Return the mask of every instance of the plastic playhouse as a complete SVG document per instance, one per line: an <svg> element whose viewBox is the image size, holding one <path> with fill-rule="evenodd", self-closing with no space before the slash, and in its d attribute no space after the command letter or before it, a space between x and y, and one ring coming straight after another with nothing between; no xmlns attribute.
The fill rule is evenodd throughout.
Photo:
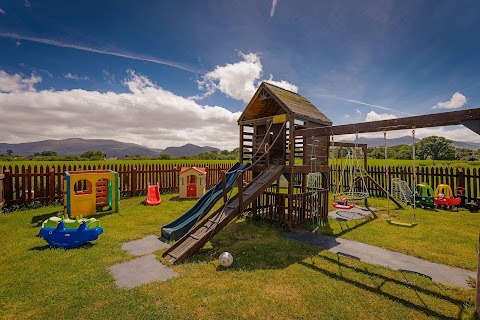
<svg viewBox="0 0 480 320"><path fill-rule="evenodd" d="M65 172L64 179L64 213L70 218L74 218L80 216L89 216L98 213L118 213L119 204L119 180L118 173L110 170L94 170L92 171L75 171Z"/></svg>
<svg viewBox="0 0 480 320"><path fill-rule="evenodd" d="M455 198L454 199L452 190L450 186L445 184L439 184L436 189L435 191L434 200L434 205L437 207L442 207L447 208L457 206L459 206L461 199L460 197Z"/></svg>
<svg viewBox="0 0 480 320"><path fill-rule="evenodd" d="M94 218L86 219L64 219L57 217L51 217L43 222L42 227L39 234L50 246L58 248L63 248L67 249L77 247L85 243L98 239L97 237L103 233L103 229L100 225L99 221Z"/></svg>
<svg viewBox="0 0 480 320"><path fill-rule="evenodd" d="M151 185L149 181L148 183L147 192L146 205L151 206L155 206L160 204L161 202L161 197L159 189L159 184Z"/></svg>
<svg viewBox="0 0 480 320"><path fill-rule="evenodd" d="M434 203L434 192L432 188L428 185L421 183L420 183L416 185L415 190L415 203L417 207L424 208L434 208L435 204ZM414 198L413 193L410 197L410 201L409 201L412 205L414 202Z"/></svg>
<svg viewBox="0 0 480 320"><path fill-rule="evenodd" d="M203 196L206 192L206 177L207 173L205 168L197 167L182 167L179 173L179 198L199 198Z"/></svg>

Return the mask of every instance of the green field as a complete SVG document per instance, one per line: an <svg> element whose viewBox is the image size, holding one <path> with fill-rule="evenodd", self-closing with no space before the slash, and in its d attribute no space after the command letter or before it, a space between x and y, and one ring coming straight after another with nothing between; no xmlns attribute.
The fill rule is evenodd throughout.
<svg viewBox="0 0 480 320"><path fill-rule="evenodd" d="M136 165L138 166L146 164L172 164L176 165L180 164L185 165L193 164L198 165L211 165L220 163L225 164L235 164L235 160L179 160L140 160L94 161L24 161L0 161L0 165L9 166L44 166L83 165L97 166L100 165ZM416 167L431 167L436 166L440 167L465 168L480 168L480 161L443 160L416 160ZM411 167L413 163L412 160L403 160L389 159L388 162L389 166L402 166ZM385 166L385 159L368 159L368 166ZM336 160L330 159L330 164L334 164ZM340 161L336 163L340 166ZM301 162L296 161L300 164Z"/></svg>
<svg viewBox="0 0 480 320"><path fill-rule="evenodd" d="M168 165L172 164L176 165L180 164L191 165L189 164L201 165L224 164L222 163L228 164L233 163L236 161L228 160L128 160L108 161L102 160L100 161L4 161L0 161L0 165L9 166L39 166L64 166L62 165L71 166L75 165L88 166L99 165L101 166L106 165L110 166L115 165L136 165L163 164Z"/></svg>
<svg viewBox="0 0 480 320"><path fill-rule="evenodd" d="M189 209L195 201L181 201L174 195L164 195L160 207L143 206L144 196L120 201L120 213L99 217L105 232L93 244L70 250L52 249L40 238L35 237L42 220L61 211L61 207L49 206L34 210L26 210L0 216L0 239L3 249L0 258L0 319L294 319L473 319L474 291L444 286L417 275L400 272L364 263L283 238L283 229L270 224L242 218L235 220L217 235L196 255L182 264L172 266L179 276L166 282L157 282L126 290L117 287L108 269L111 265L135 259L120 248L122 243L152 235L158 235L161 227ZM463 212L423 212L419 213L420 225L413 229L395 228L384 222L384 212L379 212L376 219L341 224L330 221L324 232L371 243L447 263L459 259L461 265L473 267L476 254L476 238L480 222L477 216ZM230 251L236 260L229 270L219 266L217 258L222 251ZM401 210L395 213L399 218L410 219L411 211ZM382 210L386 203L372 198L372 204ZM446 251L449 247L455 256L448 260ZM162 250L154 254L161 261Z"/></svg>

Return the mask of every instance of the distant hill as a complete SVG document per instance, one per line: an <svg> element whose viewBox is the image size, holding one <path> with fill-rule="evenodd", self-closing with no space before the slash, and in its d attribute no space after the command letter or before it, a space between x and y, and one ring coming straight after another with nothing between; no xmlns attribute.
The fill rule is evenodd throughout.
<svg viewBox="0 0 480 320"><path fill-rule="evenodd" d="M369 138L359 137L359 143L366 144L370 147L378 147L384 145L384 138ZM387 146L394 146L402 144L406 144L408 145L412 144L412 137L408 136L405 136L397 138L387 139ZM476 150L480 149L480 143L470 142L453 141L454 147L459 148L464 148L469 149ZM417 143L420 139L415 139ZM345 141L346 142L354 142L352 141Z"/></svg>
<svg viewBox="0 0 480 320"><path fill-rule="evenodd" d="M70 138L72 139L52 140L48 140L33 142L14 144L0 143L0 154L6 154L6 150L12 150L17 155L31 155L36 152L49 151L54 151L61 155L80 155L85 152L91 150L99 150L106 153L107 157L111 157L113 156L120 157L135 155L137 154L145 156L157 156L164 150L158 149L151 149L137 144L129 143L125 143L113 140L92 139Z"/></svg>
<svg viewBox="0 0 480 320"><path fill-rule="evenodd" d="M206 153L211 151L214 150L220 151L221 150L213 147L211 147L207 146L203 147L191 144L187 144L180 147L169 147L162 151L162 154L168 154L172 156L173 157L186 156L190 156L197 155L201 153Z"/></svg>

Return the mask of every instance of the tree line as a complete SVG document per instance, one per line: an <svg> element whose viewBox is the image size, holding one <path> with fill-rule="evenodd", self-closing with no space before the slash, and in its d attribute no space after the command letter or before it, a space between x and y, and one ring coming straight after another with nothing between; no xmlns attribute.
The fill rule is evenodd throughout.
<svg viewBox="0 0 480 320"><path fill-rule="evenodd" d="M416 159L449 160L454 160L475 161L480 159L480 150L474 150L462 148L455 148L452 141L442 137L430 136L415 143L415 155ZM29 156L16 156L12 150L7 150L5 154L0 154L0 161L25 160L62 161L103 160L106 158L106 154L99 150L91 151L87 151L78 156L60 156L57 152L51 151L47 151L37 152ZM124 159L139 160L171 160L175 159L186 160L237 160L239 157L239 147L231 151L226 150L220 151L214 150L196 155L173 157L168 154L160 154L157 156L125 155ZM394 146L387 147L387 155L389 159L412 159L413 151L412 145L403 144ZM384 159L385 153L384 147L368 147L368 158L377 159ZM347 153L347 149L343 148L341 157L345 157ZM336 157L332 152L331 157Z"/></svg>

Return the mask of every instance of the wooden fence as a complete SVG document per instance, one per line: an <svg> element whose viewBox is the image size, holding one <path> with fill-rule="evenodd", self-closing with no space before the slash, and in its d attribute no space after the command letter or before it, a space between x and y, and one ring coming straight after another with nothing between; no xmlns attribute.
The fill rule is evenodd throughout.
<svg viewBox="0 0 480 320"><path fill-rule="evenodd" d="M5 203L4 198L4 180L3 167L0 166L0 212L1 212L3 207Z"/></svg>
<svg viewBox="0 0 480 320"><path fill-rule="evenodd" d="M456 187L461 187L465 188L465 196L467 202L475 200L480 196L480 170L476 168L468 168L430 167L416 167L417 183L424 183L435 189L438 184L446 184L450 186L455 194ZM391 190L391 179L396 178L406 181L409 186L413 186L413 168L402 166L389 166L389 173L390 177L389 182L389 190ZM347 188L350 181L350 172L347 167L342 171L339 165L336 167L332 166L332 173L330 176L330 190L333 191L333 184L341 182L343 188ZM387 184L386 182L385 167L381 166L367 166L367 172L377 183L386 189ZM374 197L385 197L384 193L367 178L365 181L369 194ZM340 171L343 178L339 179ZM357 192L360 189L357 183Z"/></svg>
<svg viewBox="0 0 480 320"><path fill-rule="evenodd" d="M156 164L128 165L106 164L101 166L79 165L69 165L45 167L41 166L16 166L0 167L0 209L3 202L5 208L14 205L22 205L34 202L38 202L46 204L61 200L63 196L63 177L65 171L109 169L119 173L120 192L122 197L128 197L146 194L147 182L155 183L159 181L162 192L175 193L179 191L178 180L178 172L181 167L190 165L176 164ZM426 183L434 188L441 183L449 184L454 191L459 186L466 188L465 194L467 202L475 200L480 194L480 170L476 168L463 168L417 167L417 181ZM212 187L221 177L221 172L230 168L231 164L215 164L207 167L207 188ZM390 178L400 178L412 186L413 178L413 171L411 167L395 166L397 167L389 167ZM386 187L385 166L367 166L367 173L383 187ZM380 189L366 179L366 185L371 196L378 197L385 197ZM333 183L338 180L338 174L342 168L332 166L332 173L330 177L330 191L333 191ZM343 171L342 185L347 188L349 179L349 169ZM332 178L337 175L336 179Z"/></svg>
<svg viewBox="0 0 480 320"><path fill-rule="evenodd" d="M104 170L108 169L118 172L119 176L119 181L120 193L122 197L132 197L146 194L148 182L153 183L159 182L162 193L175 193L179 192L178 178L178 172L182 166L196 166L194 165L170 164L115 165L109 165L94 166L88 165L69 165L45 167L41 166L16 166L0 167L4 172L4 176L0 181L0 189L3 183L5 207L16 205L22 205L34 202L39 202L45 204L52 203L63 198L63 184L64 174L66 171L89 170ZM215 164L207 167L206 185L208 189L217 183L221 177L221 172L227 170L232 166L229 164ZM203 165L196 165L199 167Z"/></svg>

